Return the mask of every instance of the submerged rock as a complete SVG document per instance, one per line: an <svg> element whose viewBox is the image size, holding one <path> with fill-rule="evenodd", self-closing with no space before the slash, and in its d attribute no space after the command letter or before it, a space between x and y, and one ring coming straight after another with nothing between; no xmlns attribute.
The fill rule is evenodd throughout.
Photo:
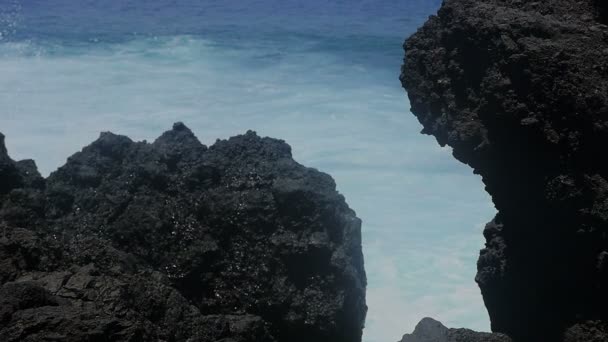
<svg viewBox="0 0 608 342"><path fill-rule="evenodd" d="M365 298L366 281L361 248L361 222L338 193L331 176L298 164L292 159L290 147L284 141L258 137L253 131L206 147L180 122L152 143L134 142L126 137L108 133L69 158L65 164L45 180L37 173L34 162L14 162L8 157L4 144L0 144L0 305L0 341L37 341L49 339L68 341L360 341L366 311Z"/></svg>
<svg viewBox="0 0 608 342"><path fill-rule="evenodd" d="M517 341L575 341L608 340L608 258L608 161L601 152L608 142L608 26L606 1L446 0L440 10L405 43L406 56L400 79L408 92L413 112L424 127L423 133L434 135L440 144L452 146L455 157L473 168L480 175L499 213L485 228L486 248L481 251L476 279L481 289L494 331L507 333Z"/></svg>
<svg viewBox="0 0 608 342"><path fill-rule="evenodd" d="M422 319L417 325L413 333L404 335L400 342L512 342L506 335L477 332L467 329L449 329L440 322L428 317Z"/></svg>

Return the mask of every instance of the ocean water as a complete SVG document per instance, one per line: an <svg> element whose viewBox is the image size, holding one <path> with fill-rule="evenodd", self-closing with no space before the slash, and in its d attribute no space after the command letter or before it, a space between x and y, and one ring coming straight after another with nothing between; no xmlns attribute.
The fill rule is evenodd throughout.
<svg viewBox="0 0 608 342"><path fill-rule="evenodd" d="M482 226L495 212L478 176L452 158L449 148L440 148L432 137L419 135L421 127L409 110L408 100L397 79L403 54L401 42L438 9L441 0L104 0L0 0L0 131L6 135L8 147L13 159L33 158L46 176L82 147L97 138L100 131L113 131L140 140L152 140L177 121L184 121L205 144L253 129L261 135L284 139L291 145L297 161L331 174L350 205L363 220L364 252L369 285L367 297L369 309L364 336L364 342L396 342L424 316L432 316L451 326L489 330L488 317L474 279L476 258L483 243Z"/></svg>

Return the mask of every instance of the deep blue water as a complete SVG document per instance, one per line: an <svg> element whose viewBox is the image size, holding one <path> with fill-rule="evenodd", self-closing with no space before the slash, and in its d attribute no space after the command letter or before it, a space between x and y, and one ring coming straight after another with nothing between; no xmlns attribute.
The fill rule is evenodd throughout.
<svg viewBox="0 0 608 342"><path fill-rule="evenodd" d="M136 138L152 140L176 121L184 121L205 144L253 129L260 134L281 138L291 144L297 161L332 174L349 203L363 220L364 250L369 283L368 294L369 313L363 340L367 342L396 341L424 316L434 316L449 325L488 330L488 318L474 279L477 251L482 245L481 227L495 212L478 177L451 157L449 149L439 148L433 138L418 134L421 127L410 112L407 97L398 80L403 39L417 29L440 5L440 0L335 0L281 1L207 0L193 1L161 0L0 0L0 130L7 135L8 148L14 158L35 158L43 174L48 174L102 131L109 130Z"/></svg>

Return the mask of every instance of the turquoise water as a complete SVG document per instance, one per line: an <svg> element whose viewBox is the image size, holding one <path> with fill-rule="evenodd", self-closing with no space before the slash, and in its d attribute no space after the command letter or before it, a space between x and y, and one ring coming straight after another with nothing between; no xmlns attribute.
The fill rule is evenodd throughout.
<svg viewBox="0 0 608 342"><path fill-rule="evenodd" d="M205 144L253 129L260 134L287 140L297 161L332 174L350 205L363 220L364 250L367 274L369 311L364 336L364 342L396 341L424 316L433 316L448 325L488 330L490 324L474 279L476 258L482 245L482 226L495 212L479 178L452 158L450 149L439 147L432 137L419 135L421 127L409 110L409 104L397 78L403 54L401 42L438 8L440 0L312 1L233 1L142 1L0 0L0 130L7 135L8 148L14 158L34 158L45 175L64 163L66 158L107 130L150 141L177 121L184 121Z"/></svg>

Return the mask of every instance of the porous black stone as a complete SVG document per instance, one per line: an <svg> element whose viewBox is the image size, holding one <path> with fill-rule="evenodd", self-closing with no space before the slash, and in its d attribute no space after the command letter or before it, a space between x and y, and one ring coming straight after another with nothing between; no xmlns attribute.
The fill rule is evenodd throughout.
<svg viewBox="0 0 608 342"><path fill-rule="evenodd" d="M94 142L69 158L66 164L45 179L39 176L33 161L14 162L8 156L0 134L0 341L222 341L226 342L267 341L360 341L366 312L365 295L366 282L361 247L361 222L336 190L334 181L329 175L301 165L292 159L290 146L281 140L262 138L251 132L205 147L184 124L179 123L152 143L135 142L124 136L104 133Z"/></svg>
<svg viewBox="0 0 608 342"><path fill-rule="evenodd" d="M432 16L405 44L406 55L400 78L409 95L412 111L424 127L423 132L434 135L439 143L453 147L454 157L470 166L480 175L498 211L497 216L488 224L484 233L487 243L479 258L477 277L494 331L507 333L517 341L557 341L608 340L604 322L608 321L608 161L602 151L608 144L608 28L606 20L606 1L590 0L575 1L563 0L526 1L518 0L446 0L436 16Z"/></svg>

